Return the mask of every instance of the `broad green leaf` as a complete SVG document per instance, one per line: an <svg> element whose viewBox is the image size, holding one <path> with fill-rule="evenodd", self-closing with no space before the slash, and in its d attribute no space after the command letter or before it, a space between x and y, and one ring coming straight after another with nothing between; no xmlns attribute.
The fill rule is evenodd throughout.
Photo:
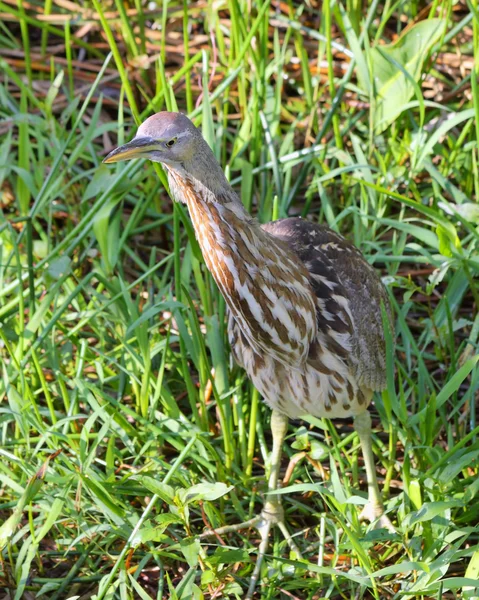
<svg viewBox="0 0 479 600"><path fill-rule="evenodd" d="M65 254L57 258L52 261L48 266L47 271L50 276L56 280L60 279L63 275L70 271L70 267L72 262L70 257Z"/></svg>
<svg viewBox="0 0 479 600"><path fill-rule="evenodd" d="M307 493L311 492L323 494L334 498L334 494L331 491L324 487L319 484L309 483L292 484L274 491L275 494L284 494L303 493Z"/></svg>
<svg viewBox="0 0 479 600"><path fill-rule="evenodd" d="M234 486L228 486L222 482L212 483L205 482L192 486L186 491L185 498L186 502L198 501L200 500L213 501L226 494L233 489Z"/></svg>
<svg viewBox="0 0 479 600"><path fill-rule="evenodd" d="M149 540L155 541L159 541L158 538L165 537L163 534L164 532L170 525L178 523L182 523L182 519L179 516L172 513L165 513L158 515L155 519L155 525L151 527L145 527L140 530L141 539L143 542Z"/></svg>
<svg viewBox="0 0 479 600"><path fill-rule="evenodd" d="M241 562L251 562L251 559L247 550L243 548L231 549L223 547L218 547L212 556L209 556L209 562L214 565L223 564L229 564Z"/></svg>
<svg viewBox="0 0 479 600"><path fill-rule="evenodd" d="M464 575L466 579L467 578L479 581L479 550L476 550L473 554L470 560ZM463 591L464 595L469 592L470 593L474 588L470 586L464 586Z"/></svg>
<svg viewBox="0 0 479 600"><path fill-rule="evenodd" d="M157 495L165 502L170 505L174 505L174 499L175 493L174 489L170 486L149 476L144 476L140 478L141 482L148 490Z"/></svg>
<svg viewBox="0 0 479 600"><path fill-rule="evenodd" d="M401 573L408 573L412 571L420 571L429 572L429 565L425 562L418 562L407 561L388 566L373 573L372 575L377 578L391 575Z"/></svg>
<svg viewBox="0 0 479 600"><path fill-rule="evenodd" d="M453 225L445 227L439 224L436 229L437 234L439 242L439 250L444 256L448 257L452 257L456 249L460 248L460 242L455 229Z"/></svg>
<svg viewBox="0 0 479 600"><path fill-rule="evenodd" d="M198 564L200 549L201 551L200 541L196 538L186 538L180 542L181 551L190 567L194 567Z"/></svg>
<svg viewBox="0 0 479 600"><path fill-rule="evenodd" d="M443 501L424 503L420 510L408 514L404 519L402 525L405 529L409 528L418 523L429 521L437 516L442 515L449 509L453 507L458 507L462 505L461 500L452 500L448 501Z"/></svg>
<svg viewBox="0 0 479 600"><path fill-rule="evenodd" d="M453 205L454 208L460 216L464 218L465 220L477 225L479 222L479 205L475 203L471 202L466 202L462 204Z"/></svg>
<svg viewBox="0 0 479 600"><path fill-rule="evenodd" d="M463 470L475 463L477 459L479 454L479 450L474 450L474 451L465 453L464 455L459 457L455 457L453 461L451 460L441 472L438 479L446 483L454 481L458 474Z"/></svg>
<svg viewBox="0 0 479 600"><path fill-rule="evenodd" d="M107 166L102 164L96 170L83 195L82 202L86 202L88 200L99 196L108 189L115 177L113 172Z"/></svg>
<svg viewBox="0 0 479 600"><path fill-rule="evenodd" d="M416 510L420 510L422 503L422 496L420 484L417 479L412 479L408 487L408 494L412 504Z"/></svg>
<svg viewBox="0 0 479 600"><path fill-rule="evenodd" d="M441 19L429 19L420 22L409 29L396 41L392 44L371 48L368 54L370 62L375 100L375 125L376 133L381 133L403 110L415 92L416 84L420 78L424 61L432 47L440 38L444 30L445 21ZM369 85L361 69L357 72L359 85L364 92L369 94Z"/></svg>
<svg viewBox="0 0 479 600"><path fill-rule="evenodd" d="M451 250L451 241L444 228L439 225L436 229L437 234L439 242L439 250L442 255L446 257L453 257L453 253Z"/></svg>

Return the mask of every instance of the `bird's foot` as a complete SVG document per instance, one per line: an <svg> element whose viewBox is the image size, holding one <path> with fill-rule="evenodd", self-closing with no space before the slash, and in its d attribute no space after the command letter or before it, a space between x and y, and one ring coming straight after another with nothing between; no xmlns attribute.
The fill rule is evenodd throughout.
<svg viewBox="0 0 479 600"><path fill-rule="evenodd" d="M276 501L266 501L264 508L259 516L242 523L237 524L203 532L202 537L206 537L234 532L251 527L255 527L259 532L261 540L258 550L258 556L246 595L244 596L244 600L251 600L260 577L263 560L268 548L269 542L269 534L272 527L277 526L294 554L296 559L302 560L301 553L291 536L284 520L284 512L281 504Z"/></svg>
<svg viewBox="0 0 479 600"><path fill-rule="evenodd" d="M382 503L375 502L370 500L364 507L359 516L360 520L364 520L368 521L373 525L375 529L379 529L383 528L392 533L397 533L397 532L390 520L384 513L384 508Z"/></svg>
<svg viewBox="0 0 479 600"><path fill-rule="evenodd" d="M267 536L272 526L277 526L281 532L291 550L295 555L297 559L301 560L302 558L301 553L290 534L286 525L284 515L282 504L276 501L271 501L267 500L261 513L259 522L255 525L262 539Z"/></svg>

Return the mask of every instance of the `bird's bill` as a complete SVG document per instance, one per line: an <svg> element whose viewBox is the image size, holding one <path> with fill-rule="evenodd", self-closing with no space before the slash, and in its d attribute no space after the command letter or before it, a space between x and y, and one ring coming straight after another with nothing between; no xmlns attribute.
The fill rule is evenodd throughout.
<svg viewBox="0 0 479 600"><path fill-rule="evenodd" d="M150 151L162 149L159 146L158 141L151 138L142 137L140 138L135 138L131 141L115 149L104 158L103 163L111 163L138 158L148 158Z"/></svg>

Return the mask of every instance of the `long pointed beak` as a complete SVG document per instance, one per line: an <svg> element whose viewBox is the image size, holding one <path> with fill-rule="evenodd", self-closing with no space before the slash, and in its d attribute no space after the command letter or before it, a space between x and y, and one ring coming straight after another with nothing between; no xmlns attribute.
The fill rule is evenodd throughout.
<svg viewBox="0 0 479 600"><path fill-rule="evenodd" d="M112 163L137 158L148 158L149 151L156 150L161 150L161 146L159 145L157 140L149 137L139 137L115 149L106 156L102 162L105 163Z"/></svg>

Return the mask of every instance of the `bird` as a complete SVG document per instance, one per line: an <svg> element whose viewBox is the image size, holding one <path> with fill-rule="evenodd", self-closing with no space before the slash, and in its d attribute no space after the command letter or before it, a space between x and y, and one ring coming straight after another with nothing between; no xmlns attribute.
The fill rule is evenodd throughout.
<svg viewBox="0 0 479 600"><path fill-rule="evenodd" d="M278 487L282 448L290 420L306 415L331 419L353 417L363 454L368 486L368 500L360 516L382 527L395 531L385 512L377 480L372 447L371 420L368 408L375 392L386 388L386 347L384 326L392 328L392 315L387 292L376 271L353 244L327 226L296 217L288 217L262 225L247 212L201 133L187 116L179 112L160 112L143 121L131 141L111 151L102 162L109 163L137 158L145 158L162 164L166 170L171 195L175 201L186 204L205 263L226 302L228 314L228 337L234 359L244 369L264 400L272 408L271 427L273 441L267 498L260 514L246 523L220 528L216 533L231 531L253 524L259 531L261 540L255 566L245 599L251 599L258 581L271 527L278 526L296 556L302 557L287 527Z"/></svg>

